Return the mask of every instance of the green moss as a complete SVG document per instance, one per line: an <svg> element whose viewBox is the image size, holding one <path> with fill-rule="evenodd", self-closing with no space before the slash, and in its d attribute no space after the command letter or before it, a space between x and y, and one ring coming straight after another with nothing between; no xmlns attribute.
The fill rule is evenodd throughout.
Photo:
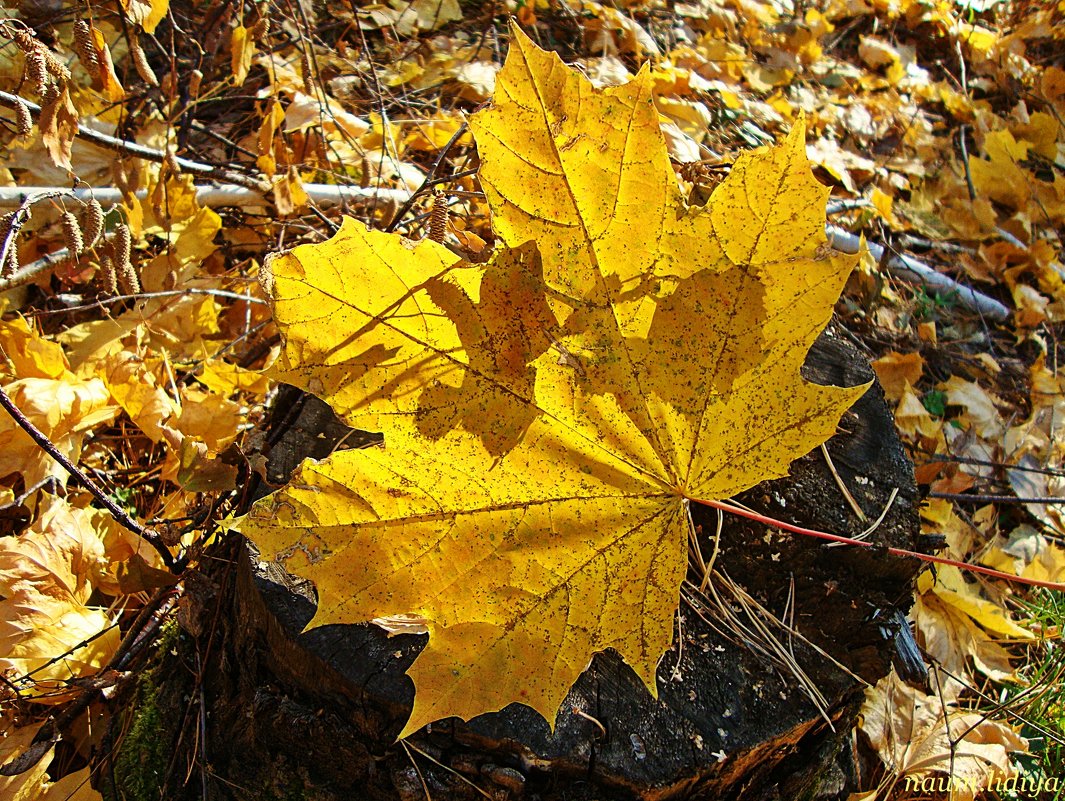
<svg viewBox="0 0 1065 801"><path fill-rule="evenodd" d="M172 741L178 727L166 712L165 699L174 693L174 688L161 686L167 675L166 653L178 645L180 630L176 623L170 623L162 630L156 652L164 656L163 662L142 673L138 678L127 729L119 745L114 764L114 780L113 797L125 801L157 801L164 797L164 787L172 756Z"/></svg>

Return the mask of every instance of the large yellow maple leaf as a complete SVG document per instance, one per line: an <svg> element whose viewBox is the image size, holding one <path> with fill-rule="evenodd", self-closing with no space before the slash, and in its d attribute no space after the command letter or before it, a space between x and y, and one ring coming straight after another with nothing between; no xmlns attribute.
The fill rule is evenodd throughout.
<svg viewBox="0 0 1065 801"><path fill-rule="evenodd" d="M689 501L724 498L786 472L790 463L831 436L841 414L866 389L823 387L804 382L799 371L809 347L825 325L854 261L824 248L823 211L827 193L810 175L800 124L781 146L741 157L705 208L687 208L666 155L646 70L627 86L601 91L517 32L491 107L470 120L482 159L481 178L501 243L488 265L470 265L433 241L413 243L347 221L332 240L273 258L269 282L286 344L274 376L324 397L353 426L384 432L385 447L337 452L321 463L306 463L288 488L259 503L241 525L264 554L316 583L320 601L312 626L408 614L425 619L430 641L409 671L417 689L414 709L401 737L443 716L475 716L520 701L552 720L568 690L596 652L615 648L655 694L655 666L669 645L685 567Z"/></svg>

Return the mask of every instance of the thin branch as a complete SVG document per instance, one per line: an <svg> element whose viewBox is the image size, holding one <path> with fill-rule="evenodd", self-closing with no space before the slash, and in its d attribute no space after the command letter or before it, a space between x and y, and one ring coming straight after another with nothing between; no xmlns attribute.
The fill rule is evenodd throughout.
<svg viewBox="0 0 1065 801"><path fill-rule="evenodd" d="M303 184L302 188L313 202L321 204L366 204L378 199L399 203L407 202L413 196L409 190L324 184ZM59 192L83 201L94 198L103 205L122 202L123 197L121 191L113 187L88 188L83 186L72 190L58 187L0 187L0 208L18 207L25 197L37 193ZM263 192L248 187L231 185L197 185L195 189L197 204L210 207L260 205L264 203ZM149 195L145 188L134 193L143 200Z"/></svg>
<svg viewBox="0 0 1065 801"><path fill-rule="evenodd" d="M170 156L167 152L109 136L79 123L75 136L100 147L116 151L158 163L164 162ZM268 182L250 177L223 167L195 161L181 157L175 157L177 165L185 172L223 180L227 182L241 185L264 194L273 188ZM0 91L0 106L13 109L19 104L24 105L35 119L39 118L41 111L40 106L10 93Z"/></svg>
<svg viewBox="0 0 1065 801"><path fill-rule="evenodd" d="M464 120L442 149L432 167L427 174L422 184L406 201L402 207L398 210L390 223L384 230L389 233L394 232L404 217L410 210L419 194L439 181L436 174L449 151L466 131L468 125Z"/></svg>
<svg viewBox="0 0 1065 801"><path fill-rule="evenodd" d="M26 316L31 316L36 318L59 314L66 314L77 311L87 311L97 309L101 309L113 304L146 299L174 297L190 295L196 295L216 297L257 305L269 305L266 300L253 296L230 291L205 288L189 288L185 289L118 295L113 297L101 298L90 303L63 307L56 309L45 309L25 312Z"/></svg>
<svg viewBox="0 0 1065 801"><path fill-rule="evenodd" d="M870 200L863 198L857 198L855 199L842 199L829 201L826 206L826 216L829 216L861 208L872 208L873 204Z"/></svg>
<svg viewBox="0 0 1065 801"><path fill-rule="evenodd" d="M1065 504L1065 498L1041 496L1035 497L1019 497L1010 495L990 494L973 494L959 493L929 492L928 497L975 503L999 503L1042 504L1050 505Z"/></svg>
<svg viewBox="0 0 1065 801"><path fill-rule="evenodd" d="M0 293L16 287L31 283L40 275L55 268L65 262L70 256L69 249L62 248L21 267L7 278L0 279Z"/></svg>
<svg viewBox="0 0 1065 801"><path fill-rule="evenodd" d="M1006 462L971 458L953 455L944 455L936 454L925 449L920 449L921 452L930 456L929 461L922 466L936 463L949 464L954 463L988 467L1004 468L1008 470L1013 470L1061 477L1065 476L1065 471L1058 469L1032 467Z"/></svg>

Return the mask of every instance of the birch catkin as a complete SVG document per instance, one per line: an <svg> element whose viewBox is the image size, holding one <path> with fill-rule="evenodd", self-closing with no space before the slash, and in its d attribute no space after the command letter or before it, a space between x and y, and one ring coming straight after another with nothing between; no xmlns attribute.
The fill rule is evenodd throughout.
<svg viewBox="0 0 1065 801"><path fill-rule="evenodd" d="M312 78L311 60L307 51L303 50L300 55L301 75L303 86L305 93L314 96L314 88Z"/></svg>
<svg viewBox="0 0 1065 801"><path fill-rule="evenodd" d="M159 82L157 77L149 64L146 54L139 41L139 37L135 34L131 34L129 38L129 52L133 60L134 66L139 76L147 83L152 86L158 86Z"/></svg>
<svg viewBox="0 0 1065 801"><path fill-rule="evenodd" d="M96 79L100 78L100 63L93 40L91 27L86 20L80 19L73 24L74 49L84 68L91 78Z"/></svg>
<svg viewBox="0 0 1065 801"><path fill-rule="evenodd" d="M195 69L190 72L188 87L189 96L190 100L194 100L198 98L203 78L204 77L202 71Z"/></svg>
<svg viewBox="0 0 1065 801"><path fill-rule="evenodd" d="M66 246L72 257L75 257L85 250L85 241L81 227L77 219L73 213L66 211L61 216L61 226Z"/></svg>
<svg viewBox="0 0 1065 801"><path fill-rule="evenodd" d="M51 51L42 48L40 51L44 58L47 71L60 82L66 82L70 80L71 74L68 68Z"/></svg>
<svg viewBox="0 0 1065 801"><path fill-rule="evenodd" d="M130 229L126 223L121 223L116 227L112 244L113 250L113 257L119 272L124 270L126 264L131 264L132 240Z"/></svg>
<svg viewBox="0 0 1065 801"><path fill-rule="evenodd" d="M86 205L83 220L84 242L86 248L91 248L95 246L103 232L104 220L104 213L101 205L95 198L91 198Z"/></svg>
<svg viewBox="0 0 1065 801"><path fill-rule="evenodd" d="M261 42L266 35L268 35L270 28L270 17L264 13L254 24L249 32L252 39L257 42Z"/></svg>
<svg viewBox="0 0 1065 801"><path fill-rule="evenodd" d="M433 202L430 214L428 236L433 242L443 243L446 235L448 220L447 194L442 190L437 189L433 191Z"/></svg>
<svg viewBox="0 0 1065 801"><path fill-rule="evenodd" d="M23 27L17 27L12 30L11 35L17 46L27 55L33 53L38 52L43 48L43 44L33 36L27 28Z"/></svg>
<svg viewBox="0 0 1065 801"><path fill-rule="evenodd" d="M43 53L38 50L26 54L25 64L26 74L30 81L34 84L37 94L42 97L48 94L48 90L51 83Z"/></svg>
<svg viewBox="0 0 1065 801"><path fill-rule="evenodd" d="M19 137L28 137L32 131L33 122L31 113L27 105L23 102L21 98L16 97L15 107L17 132Z"/></svg>
<svg viewBox="0 0 1065 801"><path fill-rule="evenodd" d="M131 262L127 262L119 268L119 273L121 278L122 284L128 293L133 294L138 294L142 291L138 275L137 275Z"/></svg>
<svg viewBox="0 0 1065 801"><path fill-rule="evenodd" d="M68 68L41 42L32 35L27 28L15 28L12 35L16 45L25 53L27 70L30 77L40 88L43 84L40 78L43 71L45 82L49 73L61 81L66 81L70 79L71 75Z"/></svg>
<svg viewBox="0 0 1065 801"><path fill-rule="evenodd" d="M113 243L115 269L125 289L134 295L141 291L139 279L135 271L131 260L132 242L131 232L127 224L123 223L116 227Z"/></svg>
<svg viewBox="0 0 1065 801"><path fill-rule="evenodd" d="M100 249L98 256L100 271L104 286L104 290L110 295L114 296L119 294L119 290L118 281L113 258L113 249L109 243Z"/></svg>

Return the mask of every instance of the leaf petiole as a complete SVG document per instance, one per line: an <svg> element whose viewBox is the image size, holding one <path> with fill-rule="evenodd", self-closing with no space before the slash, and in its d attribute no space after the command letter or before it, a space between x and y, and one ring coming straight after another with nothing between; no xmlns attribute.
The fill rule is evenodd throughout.
<svg viewBox="0 0 1065 801"><path fill-rule="evenodd" d="M926 562L951 566L967 571L1003 580L1065 592L1065 583L1054 582L1017 576L979 565L967 563L952 559L889 546L879 546L875 543L793 525L746 509L726 501L719 501L690 498L691 502L733 514L786 531L849 545L864 547L883 547L892 555L912 557Z"/></svg>

